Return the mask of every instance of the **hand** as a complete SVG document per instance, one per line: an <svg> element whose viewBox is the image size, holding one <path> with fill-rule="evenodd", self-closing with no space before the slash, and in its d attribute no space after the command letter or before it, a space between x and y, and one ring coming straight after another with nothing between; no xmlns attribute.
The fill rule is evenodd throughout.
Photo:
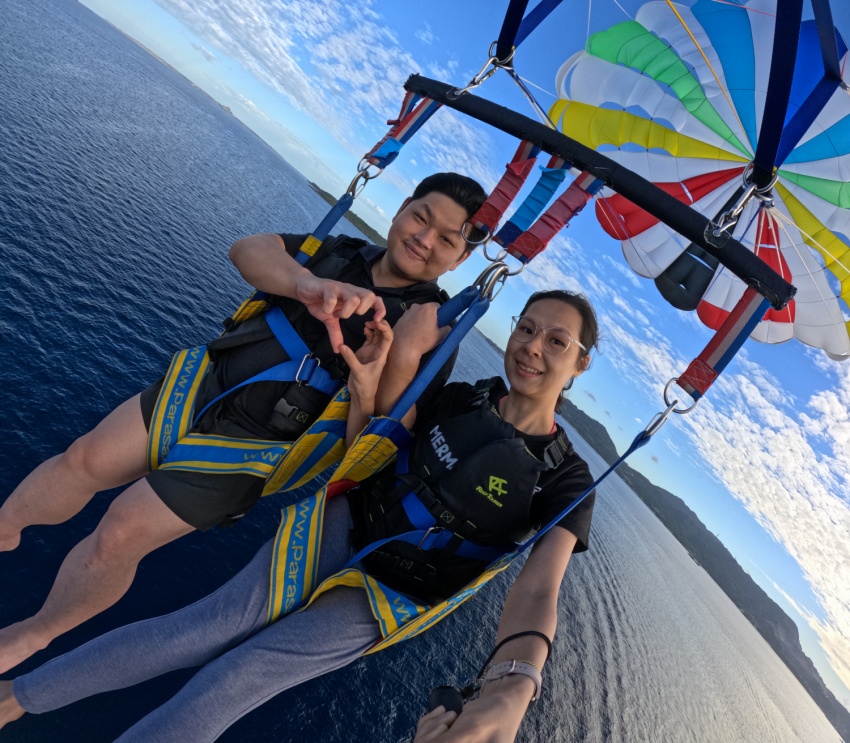
<svg viewBox="0 0 850 743"><path fill-rule="evenodd" d="M417 360L437 346L442 339L448 334L450 328L446 327L441 328L437 326L437 311L439 307L438 303L415 304L407 310L396 324L394 330L397 339L392 353L416 358Z"/></svg>
<svg viewBox="0 0 850 743"><path fill-rule="evenodd" d="M316 277L311 274L305 274L296 283L296 298L304 303L310 313L326 325L333 350L338 354L343 344L343 337L338 320L357 314L362 315L371 309L374 310L374 320L379 321L383 319L386 313L383 300L367 289L336 281Z"/></svg>
<svg viewBox="0 0 850 743"><path fill-rule="evenodd" d="M440 735L448 730L457 718L457 713L450 711L446 711L442 704L435 708L435 709L421 717L417 726L416 734L412 743L425 743L436 740Z"/></svg>
<svg viewBox="0 0 850 743"><path fill-rule="evenodd" d="M349 367L348 387L351 394L361 401L374 401L375 393L385 365L390 348L393 342L393 331L385 319L367 322L364 329L365 341L356 353L343 344L340 348L340 352Z"/></svg>

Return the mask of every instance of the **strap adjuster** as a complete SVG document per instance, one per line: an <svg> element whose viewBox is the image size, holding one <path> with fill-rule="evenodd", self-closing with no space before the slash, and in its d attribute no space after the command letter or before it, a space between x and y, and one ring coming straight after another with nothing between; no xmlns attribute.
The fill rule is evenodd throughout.
<svg viewBox="0 0 850 743"><path fill-rule="evenodd" d="M302 359L294 378L295 382L302 386L308 384L313 374L321 365L320 360L314 354L308 353ZM303 378L301 377L302 371L310 360L315 360L315 366L308 367Z"/></svg>

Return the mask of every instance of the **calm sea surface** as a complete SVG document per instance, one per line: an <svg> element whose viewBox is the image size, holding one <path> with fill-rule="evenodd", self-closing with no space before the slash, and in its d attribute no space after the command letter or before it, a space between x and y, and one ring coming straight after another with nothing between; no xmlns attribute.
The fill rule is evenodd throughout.
<svg viewBox="0 0 850 743"><path fill-rule="evenodd" d="M308 231L326 208L304 179L256 137L193 86L72 0L0 0L0 477L0 499L41 460L56 453L98 421L103 414L161 374L173 350L216 336L219 323L248 291L225 256L237 237L262 231ZM790 673L720 591L627 488L614 478L598 497L591 552L574 559L563 591L561 622L541 701L522 727L520 741L688 741L825 743L839 738ZM408 737L431 685L469 680L490 648L508 579L505 575L426 636L281 695L228 730L222 741L400 741ZM130 593L112 609L62 638L21 668L30 668L110 628L180 607L211 591L244 565L275 527L278 506L267 499L237 528L188 537L145 559ZM181 671L132 689L101 696L50 714L27 717L0 733L0 741L107 742L173 693L191 674ZM0 626L36 612L65 553L94 527L113 494L102 494L65 526L30 528L17 552L0 556ZM479 336L465 342L456 376L474 380L500 371L500 359ZM576 445L598 473L603 463L579 440Z"/></svg>

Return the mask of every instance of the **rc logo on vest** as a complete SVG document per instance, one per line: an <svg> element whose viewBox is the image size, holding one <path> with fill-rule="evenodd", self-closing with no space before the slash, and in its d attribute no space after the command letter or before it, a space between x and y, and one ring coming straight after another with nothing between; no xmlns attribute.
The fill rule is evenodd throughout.
<svg viewBox="0 0 850 743"><path fill-rule="evenodd" d="M503 497L507 494L506 486L508 482L504 479L493 476L489 477L488 491L486 491L480 486L476 486L476 492L484 496L489 501L498 507L502 507L503 503L495 496Z"/></svg>

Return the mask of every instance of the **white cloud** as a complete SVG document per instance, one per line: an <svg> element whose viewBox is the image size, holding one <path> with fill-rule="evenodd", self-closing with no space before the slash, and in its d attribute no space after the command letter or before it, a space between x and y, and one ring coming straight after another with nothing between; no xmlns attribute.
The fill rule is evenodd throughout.
<svg viewBox="0 0 850 743"><path fill-rule="evenodd" d="M212 47L237 62L264 84L283 95L292 105L319 123L358 159L384 133L382 120L397 115L407 74L424 68L393 36L368 2L353 5L336 0L233 0L225 4L215 0L155 0L182 21ZM488 158L491 139L451 112L440 110L417 137L421 160L437 170L458 170L492 183L496 181Z"/></svg>
<svg viewBox="0 0 850 743"><path fill-rule="evenodd" d="M417 30L414 35L420 41L425 44L429 45L433 44L436 38L430 25L426 22L423 27Z"/></svg>

